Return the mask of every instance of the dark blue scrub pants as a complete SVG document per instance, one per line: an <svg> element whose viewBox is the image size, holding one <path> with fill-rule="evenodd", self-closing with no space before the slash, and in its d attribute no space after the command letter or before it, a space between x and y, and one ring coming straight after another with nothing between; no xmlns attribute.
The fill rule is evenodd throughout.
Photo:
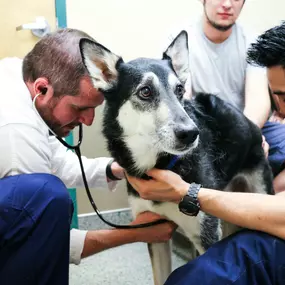
<svg viewBox="0 0 285 285"><path fill-rule="evenodd" d="M45 174L24 174L22 175L12 176L0 179L0 285L68 285L70 225L73 209L73 205L68 192L62 181L53 175Z"/></svg>
<svg viewBox="0 0 285 285"><path fill-rule="evenodd" d="M183 266L175 270L169 277L165 285L253 285L285 285L285 241L267 234L261 232L246 230L241 231L217 243L213 246L204 254Z"/></svg>

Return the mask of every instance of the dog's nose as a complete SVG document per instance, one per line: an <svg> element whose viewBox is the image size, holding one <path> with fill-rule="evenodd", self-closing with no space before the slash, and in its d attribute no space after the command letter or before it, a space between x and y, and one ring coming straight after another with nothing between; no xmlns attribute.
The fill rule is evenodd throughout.
<svg viewBox="0 0 285 285"><path fill-rule="evenodd" d="M177 138L181 143L186 144L190 144L194 142L198 136L199 134L199 132L197 128L190 128L192 129L179 128L174 131Z"/></svg>

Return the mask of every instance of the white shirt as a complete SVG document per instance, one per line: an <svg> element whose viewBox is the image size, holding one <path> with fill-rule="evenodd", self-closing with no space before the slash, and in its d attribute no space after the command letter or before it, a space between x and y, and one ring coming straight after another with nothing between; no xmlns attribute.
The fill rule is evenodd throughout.
<svg viewBox="0 0 285 285"><path fill-rule="evenodd" d="M77 157L74 152L68 150L53 136L49 136L49 131L47 126L33 109L31 96L22 78L22 60L17 58L6 58L0 61L0 151L1 155L0 166L0 179L4 177L18 174L41 173L48 173L58 176L65 184L67 188L84 187L79 162ZM89 184L90 188L107 188L111 190L115 190L116 182L107 182L105 171L110 158L105 157L92 159L82 158L85 171ZM70 243L70 263L79 264L86 234L88 232L72 229Z"/></svg>

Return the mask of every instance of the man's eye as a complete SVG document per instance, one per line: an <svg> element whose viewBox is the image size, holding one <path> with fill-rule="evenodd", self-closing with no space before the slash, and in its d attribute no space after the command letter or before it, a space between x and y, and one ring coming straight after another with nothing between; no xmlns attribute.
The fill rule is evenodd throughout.
<svg viewBox="0 0 285 285"><path fill-rule="evenodd" d="M90 108L88 107L82 107L74 105L73 104L73 109L77 111L77 112L81 112L86 110Z"/></svg>

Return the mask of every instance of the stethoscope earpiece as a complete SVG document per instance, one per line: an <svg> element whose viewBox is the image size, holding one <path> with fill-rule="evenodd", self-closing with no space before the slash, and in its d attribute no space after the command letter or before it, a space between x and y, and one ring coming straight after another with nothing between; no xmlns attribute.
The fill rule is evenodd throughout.
<svg viewBox="0 0 285 285"><path fill-rule="evenodd" d="M46 94L48 89L44 87L45 88L41 88L41 90L40 90L42 95L45 95Z"/></svg>

